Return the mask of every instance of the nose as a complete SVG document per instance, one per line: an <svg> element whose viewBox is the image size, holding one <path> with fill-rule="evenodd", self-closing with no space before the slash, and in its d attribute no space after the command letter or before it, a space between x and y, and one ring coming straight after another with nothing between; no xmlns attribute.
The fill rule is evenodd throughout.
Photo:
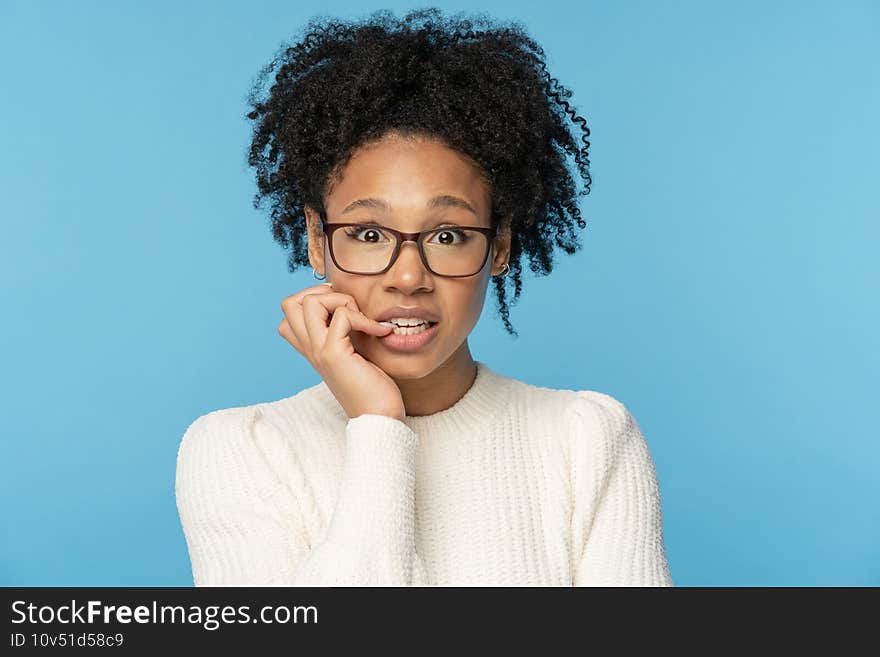
<svg viewBox="0 0 880 657"><path fill-rule="evenodd" d="M409 294L420 288L428 288L431 275L421 260L418 244L414 241L410 240L401 243L399 252L396 260L384 276L384 284L389 287L393 287Z"/></svg>

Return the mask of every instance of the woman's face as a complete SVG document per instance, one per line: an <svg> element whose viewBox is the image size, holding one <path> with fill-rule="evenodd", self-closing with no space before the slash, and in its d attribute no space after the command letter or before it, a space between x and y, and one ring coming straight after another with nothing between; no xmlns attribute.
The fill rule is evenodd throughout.
<svg viewBox="0 0 880 657"><path fill-rule="evenodd" d="M489 187L476 168L465 156L433 139L405 137L390 132L382 140L358 149L341 171L325 200L327 223L370 221L405 232L418 232L446 222L467 226L490 227L491 198ZM498 233L485 264L477 274L467 277L451 278L434 275L424 267L414 242L403 243L396 261L386 273L374 275L350 274L335 267L320 227L320 218L313 208L305 207L309 230L309 255L312 266L334 284L332 290L352 295L362 312L371 320L392 306L421 307L433 312L439 319L434 337L419 350L402 352L384 345L380 338L355 331L351 335L352 344L359 353L394 378L415 379L428 375L467 347L466 340L481 314L489 278L502 272L509 253L509 233ZM440 194L465 200L476 212L457 206L429 207L429 201ZM381 200L389 207L357 207L342 215L342 211L354 201L369 198Z"/></svg>

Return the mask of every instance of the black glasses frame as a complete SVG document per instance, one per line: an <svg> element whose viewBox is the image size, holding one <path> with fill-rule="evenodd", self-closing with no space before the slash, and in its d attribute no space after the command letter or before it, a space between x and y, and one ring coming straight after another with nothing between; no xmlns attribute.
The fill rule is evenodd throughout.
<svg viewBox="0 0 880 657"><path fill-rule="evenodd" d="M323 232L328 237L328 245L331 257L337 268L347 273L362 275L378 275L386 273L395 263L399 255L402 244L407 241L414 241L418 248L421 260L426 269L434 275L448 278L469 277L478 274L484 267L491 249L492 242L497 233L497 227L491 228L453 225L443 226L424 231L413 233L402 232L380 224L366 223L328 223L325 212L321 211L319 215L321 220ZM423 247L421 236L453 229L465 229L477 231L483 233L488 237L486 251L480 265L474 273L457 275L438 274L429 265ZM382 271L367 273L350 271L340 266L335 257L332 246L334 231L348 226L373 227L389 232L396 238L396 246L388 264Z"/></svg>

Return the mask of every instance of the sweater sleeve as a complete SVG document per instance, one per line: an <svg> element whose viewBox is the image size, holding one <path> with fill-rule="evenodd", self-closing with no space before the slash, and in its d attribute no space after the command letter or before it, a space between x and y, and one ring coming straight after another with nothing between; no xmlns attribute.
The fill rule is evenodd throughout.
<svg viewBox="0 0 880 657"><path fill-rule="evenodd" d="M235 408L211 412L196 419L185 431L178 450L175 488L178 511L189 553L194 584L198 586L280 586L289 584L294 577L297 565L306 555L308 547L298 505L271 465L271 460L256 442L253 427L258 414L254 410Z"/></svg>
<svg viewBox="0 0 880 657"><path fill-rule="evenodd" d="M573 431L573 475L576 503L573 519L574 555L573 586L674 586L664 547L661 495L653 460L638 423L622 403L610 396L593 391L579 391L568 420Z"/></svg>
<svg viewBox="0 0 880 657"><path fill-rule="evenodd" d="M346 428L345 459L335 508L325 535L319 543L310 546L302 512L309 492L300 477L282 478L274 464L288 457L278 446L283 445L272 423L261 423L258 410L248 408L219 410L196 419L185 432L177 456L176 501L187 543L195 586L237 585L316 586L422 585L426 582L425 569L414 548L415 451L418 437L403 423L387 416L363 415L348 421Z"/></svg>
<svg viewBox="0 0 880 657"><path fill-rule="evenodd" d="M297 571L295 584L303 586L418 586L427 584L426 572L415 546L415 468L418 437L406 424L394 418L379 415L365 414L349 420L346 426L345 459L335 508L323 541L314 547Z"/></svg>

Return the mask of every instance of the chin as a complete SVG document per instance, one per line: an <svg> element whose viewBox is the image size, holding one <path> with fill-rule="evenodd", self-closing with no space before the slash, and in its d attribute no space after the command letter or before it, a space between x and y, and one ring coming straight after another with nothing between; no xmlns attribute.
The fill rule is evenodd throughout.
<svg viewBox="0 0 880 657"><path fill-rule="evenodd" d="M409 353L396 353L383 347L379 344L371 344L366 348L360 340L352 343L358 353L377 366L394 379L419 379L425 377L436 369L438 365L433 349Z"/></svg>
<svg viewBox="0 0 880 657"><path fill-rule="evenodd" d="M369 359L391 377L395 379L420 379L426 376L436 369L435 359L428 353L418 354L400 354L388 353Z"/></svg>

